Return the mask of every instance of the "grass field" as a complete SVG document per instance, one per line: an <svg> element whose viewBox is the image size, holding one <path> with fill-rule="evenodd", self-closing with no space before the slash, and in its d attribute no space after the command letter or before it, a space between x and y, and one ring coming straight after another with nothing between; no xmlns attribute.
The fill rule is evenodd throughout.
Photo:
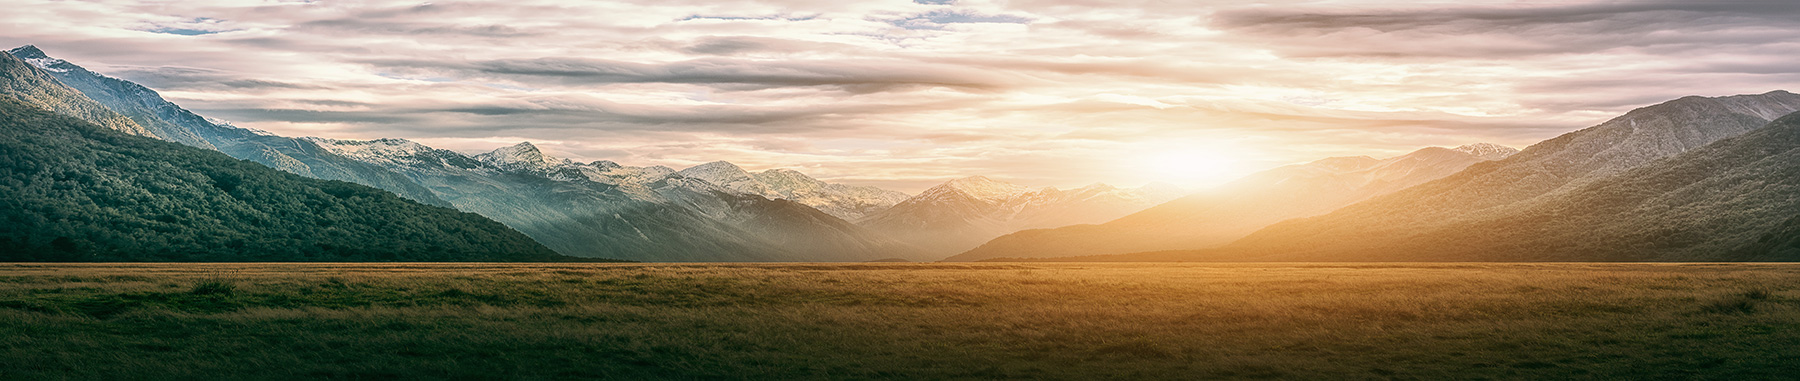
<svg viewBox="0 0 1800 381"><path fill-rule="evenodd" d="M1776 379L1800 376L1800 264L976 264L102 264L0 264L0 378L11 379L558 378L795 379L1193 379L1198 378L1425 379Z"/></svg>

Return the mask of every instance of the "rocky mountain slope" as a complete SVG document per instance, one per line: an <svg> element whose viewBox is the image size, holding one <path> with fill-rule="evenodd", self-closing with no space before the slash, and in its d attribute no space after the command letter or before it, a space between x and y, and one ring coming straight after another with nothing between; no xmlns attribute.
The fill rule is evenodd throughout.
<svg viewBox="0 0 1800 381"><path fill-rule="evenodd" d="M53 76L51 72L34 66L28 62L45 63L41 59L28 61L11 54L25 48L19 48L9 52L0 52L0 95L41 109L79 118L95 124L130 134L141 136L156 137L153 133L132 120L87 97L80 92L63 84Z"/></svg>
<svg viewBox="0 0 1800 381"><path fill-rule="evenodd" d="M104 111L106 115L76 115L86 120L131 133L223 152L233 157L257 162L274 168L308 177L352 182L377 187L423 203L444 206L450 205L405 178L389 171L327 152L303 140L266 134L210 121L164 99L156 92L135 83L95 73L75 64L48 56L36 47L28 45L8 51L61 84L98 103L93 106L81 106ZM0 82L21 83L22 76L7 74ZM57 86L27 85L34 90L55 92Z"/></svg>
<svg viewBox="0 0 1800 381"><path fill-rule="evenodd" d="M0 206L0 261L571 261L505 226L478 215L413 202L384 191L350 183L305 178L211 151L126 133L41 109L11 96L0 96Z"/></svg>

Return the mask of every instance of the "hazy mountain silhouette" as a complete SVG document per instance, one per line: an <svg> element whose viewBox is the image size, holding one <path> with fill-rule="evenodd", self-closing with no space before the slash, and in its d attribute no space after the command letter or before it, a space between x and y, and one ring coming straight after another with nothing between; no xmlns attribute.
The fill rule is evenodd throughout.
<svg viewBox="0 0 1800 381"><path fill-rule="evenodd" d="M1468 219L1407 238L1398 245L1357 252L1318 251L1310 259L1472 261L1800 261L1800 251L1796 251L1795 219L1800 217L1800 112L1778 119L1756 131L1717 142L1619 174L1596 180L1565 192L1557 192L1525 204L1484 213L1480 219Z"/></svg>
<svg viewBox="0 0 1800 381"><path fill-rule="evenodd" d="M1599 125L1538 143L1504 160L1478 164L1452 176L1352 205L1324 215L1278 223L1222 248L1196 251L1172 251L1064 258L1058 260L1147 261L1757 261L1798 259L1800 240L1800 160L1794 148L1800 147L1800 116L1777 114L1800 109L1800 96L1781 90L1763 94L1711 98L1687 97L1635 110Z"/></svg>
<svg viewBox="0 0 1800 381"><path fill-rule="evenodd" d="M1305 164L1285 166L1257 173L1215 189L1190 195L1100 225L1078 225L1047 229L1021 231L997 238L974 249L947 259L951 261L970 261L994 258L1036 258L1206 248L1222 245L1281 220L1320 214L1372 197L1450 175L1478 162L1505 158L1518 150L1490 144L1474 144L1455 148L1429 147L1401 156L1380 160L1365 156L1328 158Z"/></svg>
<svg viewBox="0 0 1800 381"><path fill-rule="evenodd" d="M531 143L522 143L471 156L399 139L363 141L306 138L311 142L346 157L378 165L409 177L462 210L479 213L508 224L556 250L571 255L651 261L853 261L916 256L913 248L795 202L735 191L661 167L628 167L605 161L579 163L546 155Z"/></svg>
<svg viewBox="0 0 1800 381"><path fill-rule="evenodd" d="M964 251L998 236L1023 229L1105 221L1139 210L1180 195L1180 189L1155 185L1134 189L1125 189L1099 184L1066 191L1051 187L1036 190L979 176L952 180L929 189L890 208L872 214L856 223L921 248L931 255L929 259L938 259Z"/></svg>
<svg viewBox="0 0 1800 381"><path fill-rule="evenodd" d="M1321 216L1288 221L1272 225L1230 245L1231 250L1269 254L1317 256L1310 252L1344 252L1397 245L1419 233L1467 222L1493 218L1496 213L1529 205L1545 196L1557 194L1723 139L1761 128L1774 118L1800 109L1800 95L1779 91L1763 94L1709 98L1692 96L1638 109L1601 124L1537 143L1506 159L1474 165L1455 175L1359 203Z"/></svg>

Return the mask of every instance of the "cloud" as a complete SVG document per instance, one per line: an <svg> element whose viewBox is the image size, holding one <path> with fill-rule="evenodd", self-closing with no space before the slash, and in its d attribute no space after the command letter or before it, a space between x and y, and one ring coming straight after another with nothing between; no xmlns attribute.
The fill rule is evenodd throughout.
<svg viewBox="0 0 1800 381"><path fill-rule="evenodd" d="M252 92L276 89L299 89L322 90L331 88L326 86L250 78L245 78L238 74L216 70L201 68L163 66L159 67L122 67L113 69L109 74L128 78L137 83L155 89L189 91L199 91Z"/></svg>
<svg viewBox="0 0 1800 381"><path fill-rule="evenodd" d="M217 31L197 29L159 27L145 30L146 32L189 36L193 36L222 33L227 31Z"/></svg>
<svg viewBox="0 0 1800 381"><path fill-rule="evenodd" d="M860 60L822 60L814 61L788 60L771 62L728 58L707 58L665 63L644 63L573 57L548 57L531 59L512 59L454 62L427 60L369 60L364 63L395 71L416 71L470 78L503 79L529 83L567 85L597 85L627 83L658 83L714 85L755 85L761 87L804 86L832 86L855 92L885 91L903 87L936 86L979 90L1006 87L1015 82L1009 74L974 70L962 67L904 62Z"/></svg>
<svg viewBox="0 0 1800 381"><path fill-rule="evenodd" d="M1289 55L1307 57L1357 56L1516 58L1521 55L1556 54L1581 54L1620 49L1682 49L1702 45L1766 44L1800 28L1800 4L1785 2L1631 2L1527 7L1494 7L1474 6L1420 9L1388 9L1365 7L1355 9L1257 8L1221 11L1212 18L1212 27L1248 34L1246 38L1271 39L1280 43L1275 48Z"/></svg>
<svg viewBox="0 0 1800 381"><path fill-rule="evenodd" d="M1131 186L1155 180L1122 158L1186 147L1224 147L1263 167L1333 156L1404 153L1420 147L1486 141L1521 147L1653 103L1688 95L1724 95L1800 89L1800 70L1790 64L1800 53L1800 6L1784 2L1464 2L1415 5L1385 1L1176 2L1144 0L883 1L779 0L724 2L694 0L370 2L72 2L28 0L0 15L0 44L35 44L51 54L108 75L136 81L199 113L278 133L343 138L410 138L473 153L520 140L542 141L577 160L675 166L725 159L755 169L794 167L825 178L919 190L949 178L983 173L1033 185L1078 186L1099 181Z"/></svg>
<svg viewBox="0 0 1800 381"><path fill-rule="evenodd" d="M528 37L538 35L541 33L527 32L510 26L493 24L479 25L442 25L427 23L411 23L355 19L331 19L306 22L293 27L300 30L312 29L335 35L405 35L409 36L432 35L465 36L499 38Z"/></svg>
<svg viewBox="0 0 1800 381"><path fill-rule="evenodd" d="M947 10L939 9L899 19L888 20L887 22L895 26L907 29L922 30L941 30L952 24L987 23L1028 24L1033 20L1028 17L1006 14L985 14L966 9L956 10Z"/></svg>
<svg viewBox="0 0 1800 381"><path fill-rule="evenodd" d="M723 20L727 21L748 20L768 20L791 21L804 21L816 19L818 15L800 16L774 15L762 16L722 16L700 15L688 15L676 21L705 20Z"/></svg>

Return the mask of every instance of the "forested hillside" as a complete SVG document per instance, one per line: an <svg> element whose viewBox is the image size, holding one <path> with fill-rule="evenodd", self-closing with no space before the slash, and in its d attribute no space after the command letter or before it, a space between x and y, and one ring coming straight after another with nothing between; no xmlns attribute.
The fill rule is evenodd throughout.
<svg viewBox="0 0 1800 381"><path fill-rule="evenodd" d="M503 225L474 214L420 204L377 189L351 183L306 178L206 150L128 134L37 108L9 97L0 97L0 240L0 261L550 261L567 259Z"/></svg>

